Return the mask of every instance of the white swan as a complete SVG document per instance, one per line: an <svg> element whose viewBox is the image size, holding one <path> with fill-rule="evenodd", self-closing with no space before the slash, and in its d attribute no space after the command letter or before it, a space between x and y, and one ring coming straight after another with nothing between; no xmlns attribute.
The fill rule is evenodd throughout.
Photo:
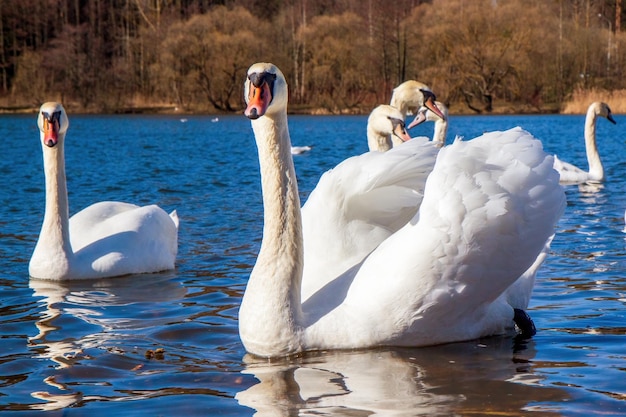
<svg viewBox="0 0 626 417"><path fill-rule="evenodd" d="M436 145L437 147L441 147L445 146L448 128L448 108L442 103L436 100L435 104L444 116L444 118L440 117L426 107L424 106L419 109L415 118L406 128L410 129L426 121L434 122L434 127L432 140Z"/></svg>
<svg viewBox="0 0 626 417"><path fill-rule="evenodd" d="M93 204L69 218L68 198L66 182L64 148L64 142L69 123L67 115L60 103L48 102L41 106L38 118L43 155L46 187L45 213L39 238L29 263L29 273L32 278L59 280L108 277L139 273L156 272L174 268L177 251L178 218L175 210L169 215L156 205L140 207L132 204L106 201Z"/></svg>
<svg viewBox="0 0 626 417"><path fill-rule="evenodd" d="M377 151L384 152L390 150L394 145L396 146L411 139L406 129L404 118L400 111L396 108L390 105L378 105L370 114L368 118L367 129L367 133L368 147L370 151Z"/></svg>
<svg viewBox="0 0 626 417"><path fill-rule="evenodd" d="M609 106L603 102L594 102L588 108L585 121L584 135L586 152L589 168L588 172L581 169L569 163L562 161L555 156L554 161L554 168L560 173L560 180L562 184L574 184L588 182L602 182L605 178L604 171L597 147L596 140L596 124L598 116L606 117L611 123L616 124Z"/></svg>
<svg viewBox="0 0 626 417"><path fill-rule="evenodd" d="M556 173L552 168L553 158L543 152L541 143L519 128L488 134L467 142L458 141L440 151L434 169L428 178L420 210L406 225L383 241L367 258L302 302L301 292L304 251L300 207L287 123L287 86L283 74L273 64L259 63L249 69L245 87L246 115L251 119L259 154L264 207L264 228L261 248L242 300L239 315L240 336L247 352L264 357L282 356L307 350L360 348L386 345L419 346L464 340L502 332L513 326L514 311L507 301L505 291L537 260L553 233L554 226L564 208L565 198Z"/></svg>

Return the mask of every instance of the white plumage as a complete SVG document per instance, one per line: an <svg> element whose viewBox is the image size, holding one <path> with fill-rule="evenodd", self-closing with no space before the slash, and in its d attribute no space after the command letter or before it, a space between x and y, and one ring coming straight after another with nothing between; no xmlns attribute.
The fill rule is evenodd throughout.
<svg viewBox="0 0 626 417"><path fill-rule="evenodd" d="M300 207L287 125L287 86L283 75L273 64L259 63L249 69L245 89L248 106L245 113L251 119L259 153L264 205L264 234L260 252L246 288L239 314L240 335L247 351L260 356L279 356L307 350L361 348L386 345L419 346L464 340L503 332L513 327L514 309L509 300L523 301L528 296L517 297L509 292L515 288L526 290L529 279L520 284L518 279L529 273L534 276L554 232L554 227L564 208L565 198L553 166L553 158L544 152L540 142L520 128L491 133L467 142L459 141L441 150L434 167L426 182L419 211L387 237L376 237L381 241L362 262L358 261L345 273L329 281L304 300L300 290L309 284L303 280L308 241L306 227L303 239ZM321 204L316 219L323 225L325 212ZM346 240L368 240L359 231ZM364 225L371 221L369 210L363 210ZM330 200L327 213L337 214ZM344 187L350 187L351 176L346 176ZM311 274L305 281L318 279ZM396 203L385 201L391 208ZM348 198L343 204L352 206Z"/></svg>

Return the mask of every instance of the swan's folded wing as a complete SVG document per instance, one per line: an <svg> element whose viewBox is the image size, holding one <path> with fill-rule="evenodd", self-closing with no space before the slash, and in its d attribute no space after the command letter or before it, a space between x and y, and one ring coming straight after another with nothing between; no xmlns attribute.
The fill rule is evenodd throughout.
<svg viewBox="0 0 626 417"><path fill-rule="evenodd" d="M177 226L175 220L157 205L139 206L127 203L104 201L90 206L70 218L70 239L78 264L82 263L87 274L91 271L109 271L113 276L131 273L156 272L174 268L178 247Z"/></svg>
<svg viewBox="0 0 626 417"><path fill-rule="evenodd" d="M365 261L356 275L346 299L345 308L360 309L359 305L368 305L363 323L384 315L389 318L377 329L362 331L402 334L401 344L423 339L433 343L465 339L495 332L513 323L505 310L513 311L507 305L495 301L535 263L554 233L554 227L565 207L565 198L557 172L552 169L552 157L543 152L541 143L522 129L518 128L503 132L493 132L469 141L458 141L440 152L435 166L427 181L424 199L417 217L378 246Z"/></svg>
<svg viewBox="0 0 626 417"><path fill-rule="evenodd" d="M438 149L430 142L422 139L408 142L387 152L370 152L350 158L324 174L304 205L302 212L305 259L304 263L303 296L318 288L359 262L381 242L411 219L417 211L422 200L424 185L434 163Z"/></svg>
<svg viewBox="0 0 626 417"><path fill-rule="evenodd" d="M405 143L387 152L370 152L350 158L324 174L304 205L303 212L307 221L330 217L341 219L344 224L365 221L373 227L381 227L393 232L406 223L417 211L421 202L426 179L433 167L438 150L429 142L420 138ZM409 218L398 214L407 208L412 213ZM404 222L398 222L398 217L404 218Z"/></svg>
<svg viewBox="0 0 626 417"><path fill-rule="evenodd" d="M452 149L444 148L428 183L421 213L426 225L435 224L447 227L449 244L461 249L455 273L445 278L469 293L473 293L487 301L495 299L532 265L554 233L554 227L565 207L565 198L557 173L553 169L553 158L545 153L540 142L519 127L502 132L491 132L470 141L456 143Z"/></svg>

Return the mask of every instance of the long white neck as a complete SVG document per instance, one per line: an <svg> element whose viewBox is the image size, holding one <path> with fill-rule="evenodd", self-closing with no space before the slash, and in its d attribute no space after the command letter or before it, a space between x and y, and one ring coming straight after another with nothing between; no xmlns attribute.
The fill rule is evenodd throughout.
<svg viewBox="0 0 626 417"><path fill-rule="evenodd" d="M369 124L367 128L367 133L368 147L370 151L377 151L384 152L390 150L394 145L396 146L403 142L398 138L398 143L395 143L392 141L392 135L382 135L374 130Z"/></svg>
<svg viewBox="0 0 626 417"><path fill-rule="evenodd" d="M262 117L252 122L259 154L264 210L263 238L260 251L245 292L239 314L239 327L241 339L248 352L262 356L267 356L298 351L300 326L302 322L301 297L301 285L303 266L303 250L302 227L297 183L293 161L290 149L291 145L288 131L286 114L282 114Z"/></svg>
<svg viewBox="0 0 626 417"><path fill-rule="evenodd" d="M32 257L29 272L32 277L43 278L52 276L63 277L68 273L73 253L71 247L69 235L69 211L65 169L64 148L64 138L60 137L59 143L55 147L50 148L42 144L46 192L45 213L40 235Z"/></svg>
<svg viewBox="0 0 626 417"><path fill-rule="evenodd" d="M435 142L437 147L442 147L445 145L448 127L447 121L440 118L438 118L435 122L433 134L433 142Z"/></svg>
<svg viewBox="0 0 626 417"><path fill-rule="evenodd" d="M596 141L596 133L597 111L595 107L589 107L586 117L584 133L586 152L589 168L589 172L594 179L600 180L604 180L604 172L598 151Z"/></svg>

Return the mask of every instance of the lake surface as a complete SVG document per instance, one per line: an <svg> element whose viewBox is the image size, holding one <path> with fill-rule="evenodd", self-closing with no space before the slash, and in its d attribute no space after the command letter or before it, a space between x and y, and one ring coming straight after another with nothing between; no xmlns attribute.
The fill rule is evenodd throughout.
<svg viewBox="0 0 626 417"><path fill-rule="evenodd" d="M249 121L243 116L161 116L71 116L66 149L71 214L98 200L117 200L143 204L156 203L168 211L176 209L181 220L177 269L168 273L69 283L28 280L28 262L38 236L44 210L44 185L40 143L35 115L0 115L1 156L0 221L0 410L12 410L24 415L103 416L183 415L188 416L411 416L490 415L577 416L626 414L626 239L624 217L626 206L626 116L616 116L616 127L601 118L598 124L599 145L608 180L600 186L566 186L568 206L558 225L551 254L539 272L529 311L539 331L535 338L517 345L510 335L420 349L383 349L346 352L322 352L270 363L246 356L237 332L237 310L262 238L262 206L256 149ZM323 172L347 157L366 151L366 116L290 116L293 145L314 145L310 153L294 156L303 202ZM546 149L579 166L586 166L583 138L584 116L453 116L447 143L458 134L470 139L486 131L522 126L542 140ZM432 123L414 128L411 135L432 134Z"/></svg>

